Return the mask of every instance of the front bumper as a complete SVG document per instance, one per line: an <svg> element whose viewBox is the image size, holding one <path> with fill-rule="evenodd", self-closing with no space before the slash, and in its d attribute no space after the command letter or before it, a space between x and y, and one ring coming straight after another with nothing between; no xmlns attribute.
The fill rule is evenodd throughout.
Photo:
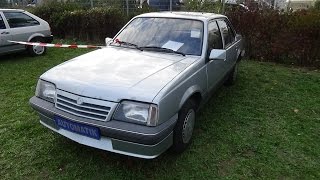
<svg viewBox="0 0 320 180"><path fill-rule="evenodd" d="M40 114L40 123L50 129L68 138L81 144L108 151L131 156L148 159L155 158L168 149L173 144L173 129L177 119L177 115L173 116L170 120L156 127L150 127L129 123L111 120L106 122L94 124L93 121L87 120L87 119L75 116L55 108L53 103L51 103L36 97L32 97L30 100L30 105ZM55 115L65 118L69 120L97 127L100 129L101 135L101 139L97 140L62 129L57 126L54 120Z"/></svg>

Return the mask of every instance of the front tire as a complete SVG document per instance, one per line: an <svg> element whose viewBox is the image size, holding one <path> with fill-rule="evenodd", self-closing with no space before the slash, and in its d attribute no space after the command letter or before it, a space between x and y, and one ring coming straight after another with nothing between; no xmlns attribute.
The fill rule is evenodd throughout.
<svg viewBox="0 0 320 180"><path fill-rule="evenodd" d="M174 130L173 143L172 150L177 153L180 153L184 151L191 144L193 131L196 118L196 103L191 99L185 103L179 112L178 116L178 120Z"/></svg>
<svg viewBox="0 0 320 180"><path fill-rule="evenodd" d="M47 49L45 48L47 47L37 46L29 46L28 45L27 50L31 56L40 56L45 54ZM30 41L33 42L44 42L43 38L39 37L35 37L37 38L34 38Z"/></svg>

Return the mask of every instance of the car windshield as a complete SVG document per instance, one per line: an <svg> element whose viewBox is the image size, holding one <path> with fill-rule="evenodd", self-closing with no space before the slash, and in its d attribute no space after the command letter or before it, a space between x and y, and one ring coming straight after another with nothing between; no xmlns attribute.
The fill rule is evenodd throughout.
<svg viewBox="0 0 320 180"><path fill-rule="evenodd" d="M196 20L183 19L165 18L136 18L128 25L125 28L115 39L117 40L113 43L121 42L125 45L129 45L137 47L142 49L151 50L160 50L169 49L176 52L183 54L200 56L202 50L203 28L203 22Z"/></svg>

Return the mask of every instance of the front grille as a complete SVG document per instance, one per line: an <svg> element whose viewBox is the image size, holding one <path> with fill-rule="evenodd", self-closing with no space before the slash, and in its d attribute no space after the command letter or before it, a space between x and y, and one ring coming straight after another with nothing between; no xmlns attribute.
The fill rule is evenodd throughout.
<svg viewBox="0 0 320 180"><path fill-rule="evenodd" d="M108 115L111 113L112 107L112 103L105 101L88 98L80 96L63 91L59 90L57 93L55 107L61 110L77 116L95 120L105 121L108 119Z"/></svg>

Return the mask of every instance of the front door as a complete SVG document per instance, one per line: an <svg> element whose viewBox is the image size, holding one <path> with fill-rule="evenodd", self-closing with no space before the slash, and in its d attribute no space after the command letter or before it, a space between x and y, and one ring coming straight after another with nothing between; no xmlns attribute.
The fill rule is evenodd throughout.
<svg viewBox="0 0 320 180"><path fill-rule="evenodd" d="M210 91L219 85L225 75L227 71L227 65L226 61L222 60L207 60L207 66L206 64L207 70L207 87L209 91ZM219 29L216 21L210 21L208 25L208 47L207 52L209 57L209 55L212 49L223 49L223 41L221 35L221 33Z"/></svg>

